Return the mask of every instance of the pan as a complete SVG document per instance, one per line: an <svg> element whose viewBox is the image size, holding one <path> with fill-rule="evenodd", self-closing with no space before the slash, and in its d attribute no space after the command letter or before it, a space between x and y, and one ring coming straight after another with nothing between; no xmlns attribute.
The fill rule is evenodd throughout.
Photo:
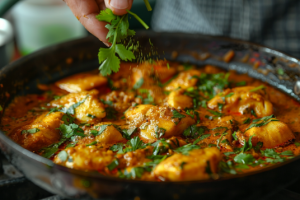
<svg viewBox="0 0 300 200"><path fill-rule="evenodd" d="M283 163L270 166L258 171L211 180L174 182L158 182L134 180L127 180L104 176L96 172L88 172L67 168L53 163L52 161L35 154L23 148L7 137L4 132L0 131L0 148L13 165L17 167L29 180L48 191L66 198L75 199L186 199L255 199L268 196L295 182L299 177L300 155ZM247 42L223 37L178 33L157 33L149 31L139 31L136 36L144 50L150 49L149 39L162 59L191 63L200 67L208 64L218 66L227 70L235 70L240 73L246 73L275 87L293 97L296 101L300 101L300 83L297 81L300 75L300 64L299 60L278 51L259 45ZM38 83L48 84L67 76L80 72L94 69L98 67L97 54L99 47L105 47L102 43L92 36L56 45L39 51L22 58L4 67L0 72L0 103L4 110L14 96L40 92L37 88ZM230 62L225 62L223 58L229 51L233 51L235 56ZM280 69L286 73L278 73Z"/></svg>

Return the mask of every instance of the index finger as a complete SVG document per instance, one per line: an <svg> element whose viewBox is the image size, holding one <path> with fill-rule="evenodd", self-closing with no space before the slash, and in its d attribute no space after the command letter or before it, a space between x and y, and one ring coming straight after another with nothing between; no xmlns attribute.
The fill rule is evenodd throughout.
<svg viewBox="0 0 300 200"><path fill-rule="evenodd" d="M106 38L107 32L108 34L108 29L105 28L106 22L102 22L96 19L96 15L100 14L100 10L106 9L105 8L104 0L65 0L65 1L73 13L83 26L92 34L107 45L108 46L110 46L108 41Z"/></svg>

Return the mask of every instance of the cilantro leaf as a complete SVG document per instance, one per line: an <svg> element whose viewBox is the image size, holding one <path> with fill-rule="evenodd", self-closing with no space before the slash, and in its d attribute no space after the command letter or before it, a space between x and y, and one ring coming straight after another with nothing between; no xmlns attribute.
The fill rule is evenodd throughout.
<svg viewBox="0 0 300 200"><path fill-rule="evenodd" d="M120 143L116 144L110 147L110 151L111 150L115 152L117 152L117 154L123 154L124 152L123 153L123 148L124 144L123 143Z"/></svg>
<svg viewBox="0 0 300 200"><path fill-rule="evenodd" d="M119 163L118 159L113 160L108 166L107 164L107 168L111 171L115 169L119 164Z"/></svg>
<svg viewBox="0 0 300 200"><path fill-rule="evenodd" d="M255 161L254 157L250 154L241 153L239 154L238 155L234 157L234 161L238 163L245 164L249 164Z"/></svg>
<svg viewBox="0 0 300 200"><path fill-rule="evenodd" d="M40 131L40 129L36 128L31 128L33 129L23 130L22 130L21 134L32 134L36 133Z"/></svg>
<svg viewBox="0 0 300 200"><path fill-rule="evenodd" d="M57 155L59 159L63 162L65 162L67 160L68 156L67 152L63 150L62 151L57 154L59 155Z"/></svg>
<svg viewBox="0 0 300 200"><path fill-rule="evenodd" d="M175 109L173 109L172 112L173 114L172 119L177 118L182 119L180 118L185 118L186 116L180 113Z"/></svg>
<svg viewBox="0 0 300 200"><path fill-rule="evenodd" d="M138 89L143 85L144 81L144 80L145 79L141 78L134 84L133 89Z"/></svg>
<svg viewBox="0 0 300 200"><path fill-rule="evenodd" d="M174 150L175 152L185 154L183 155L188 155L188 152L193 150L196 149L200 149L200 146L193 144L188 144L186 145L185 145Z"/></svg>

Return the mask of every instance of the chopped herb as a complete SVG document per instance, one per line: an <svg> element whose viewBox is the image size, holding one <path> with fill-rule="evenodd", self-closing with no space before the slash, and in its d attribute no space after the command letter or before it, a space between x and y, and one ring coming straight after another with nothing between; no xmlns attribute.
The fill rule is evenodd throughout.
<svg viewBox="0 0 300 200"><path fill-rule="evenodd" d="M244 131L246 131L254 127L260 127L266 125L270 122L275 121L280 121L276 119L272 119L275 118L274 115L269 115L271 116L268 116L258 119L253 120L251 125Z"/></svg>
<svg viewBox="0 0 300 200"><path fill-rule="evenodd" d="M115 119L118 117L116 116L118 112L112 107L106 107L105 110L106 114L106 118L109 119Z"/></svg>
<svg viewBox="0 0 300 200"><path fill-rule="evenodd" d="M234 168L239 169L250 169L248 165L243 164L239 164L234 166L236 167Z"/></svg>
<svg viewBox="0 0 300 200"><path fill-rule="evenodd" d="M185 164L187 164L187 162L182 162L180 165L180 169L183 170Z"/></svg>
<svg viewBox="0 0 300 200"><path fill-rule="evenodd" d="M243 123L244 124L248 124L252 121L250 120L252 119L248 118L244 120Z"/></svg>
<svg viewBox="0 0 300 200"><path fill-rule="evenodd" d="M138 149L142 149L145 148L145 144L144 146L143 143L137 135L136 137L135 137L130 140L129 140L127 144L132 147L130 148L131 147L127 148L127 151L134 151Z"/></svg>
<svg viewBox="0 0 300 200"><path fill-rule="evenodd" d="M58 95L54 96L53 95L54 100L57 100L63 97L61 96L56 96Z"/></svg>
<svg viewBox="0 0 300 200"><path fill-rule="evenodd" d="M63 150L59 152L57 156L58 156L59 159L63 162L65 162L67 160L68 156L67 152Z"/></svg>
<svg viewBox="0 0 300 200"><path fill-rule="evenodd" d="M95 141L91 142L92 143L85 145L88 146L92 146L97 144L97 141Z"/></svg>
<svg viewBox="0 0 300 200"><path fill-rule="evenodd" d="M75 147L78 142L77 140L76 142L70 143L66 146L66 148Z"/></svg>
<svg viewBox="0 0 300 200"><path fill-rule="evenodd" d="M252 148L257 152L261 151L260 150L263 146L263 142L259 142L261 141L257 142L256 146Z"/></svg>
<svg viewBox="0 0 300 200"><path fill-rule="evenodd" d="M193 146L194 145L203 140L211 136L211 134L205 134L201 136L193 142Z"/></svg>
<svg viewBox="0 0 300 200"><path fill-rule="evenodd" d="M134 84L133 89L137 90L138 89L144 84L144 80L145 79L141 78Z"/></svg>
<svg viewBox="0 0 300 200"><path fill-rule="evenodd" d="M107 126L110 126L107 124L103 125L100 125L100 130L99 131L95 130L92 130L89 132L95 136L97 136L101 134L106 130Z"/></svg>
<svg viewBox="0 0 300 200"><path fill-rule="evenodd" d="M289 150L282 152L281 155L286 156L293 156L294 155L293 151Z"/></svg>
<svg viewBox="0 0 300 200"><path fill-rule="evenodd" d="M113 72L118 72L120 67L120 60L131 61L136 58L130 48L126 48L121 42L127 37L135 35L135 31L129 29L128 15L130 14L133 16L147 29L149 28L137 15L128 10L127 9L127 14L120 16L114 15L112 11L107 8L106 10L102 10L96 17L99 21L104 21L108 23L105 27L109 30L107 36L106 36L112 44L110 48L100 48L98 55L98 59L100 64L101 64L99 68L102 75L105 76L109 75ZM120 59L116 55L117 53Z"/></svg>
<svg viewBox="0 0 300 200"><path fill-rule="evenodd" d="M255 92L262 89L265 89L265 86L263 85L261 85L257 87L250 90L248 91L252 92Z"/></svg>
<svg viewBox="0 0 300 200"><path fill-rule="evenodd" d="M87 117L89 117L93 119L97 117L91 114L87 114Z"/></svg>
<svg viewBox="0 0 300 200"><path fill-rule="evenodd" d="M165 134L166 130L166 129L158 127L157 125L154 130L155 130L156 139L157 137L159 139L160 138Z"/></svg>
<svg viewBox="0 0 300 200"><path fill-rule="evenodd" d="M117 152L117 154L123 154L124 152L123 153L123 148L124 144L123 143L120 143L116 144L110 147L110 151L111 150L115 152Z"/></svg>
<svg viewBox="0 0 300 200"><path fill-rule="evenodd" d="M237 132L235 130L234 133L232 135L233 138L236 142L238 139L236 135Z"/></svg>
<svg viewBox="0 0 300 200"><path fill-rule="evenodd" d="M256 118L257 116L254 110L251 110L251 115L255 116Z"/></svg>
<svg viewBox="0 0 300 200"><path fill-rule="evenodd" d="M223 116L223 114L215 111L214 110L206 109L207 111L216 116L219 117Z"/></svg>
<svg viewBox="0 0 300 200"><path fill-rule="evenodd" d="M265 151L261 150L262 157L263 156L271 158L276 158L274 159L280 158L280 155L273 149L268 149L264 150Z"/></svg>
<svg viewBox="0 0 300 200"><path fill-rule="evenodd" d="M123 136L125 139L130 140L131 139L131 135L138 129L136 128L133 128L129 129L124 129L122 130Z"/></svg>
<svg viewBox="0 0 300 200"><path fill-rule="evenodd" d="M284 158L276 158L274 159L270 158L266 158L265 161L272 164L283 162L287 159Z"/></svg>
<svg viewBox="0 0 300 200"><path fill-rule="evenodd" d="M120 178L124 178L128 179L133 178L131 179L141 178L144 172L148 170L149 170L149 168L143 167L134 167L133 169L132 167L129 173L125 168L124 174L119 172L120 175L119 176Z"/></svg>
<svg viewBox="0 0 300 200"><path fill-rule="evenodd" d="M153 153L153 155L159 155L157 154L162 153L166 152L167 149L170 148L172 149L172 146L168 143L166 142L164 138L160 140L158 140L152 144L150 145L153 146L154 146Z"/></svg>
<svg viewBox="0 0 300 200"><path fill-rule="evenodd" d="M224 132L220 137L218 140L217 145L218 149L219 148L221 147L219 145L223 137L223 136L227 135L227 132Z"/></svg>
<svg viewBox="0 0 300 200"><path fill-rule="evenodd" d="M252 149L252 137L254 136L256 135L252 135L252 136L251 135L249 139L247 143L245 138L244 140L244 144L242 148L241 149L241 150L243 153L251 149Z"/></svg>
<svg viewBox="0 0 300 200"><path fill-rule="evenodd" d="M240 81L242 82L238 82L237 81L236 86L245 86L246 85L246 81Z"/></svg>
<svg viewBox="0 0 300 200"><path fill-rule="evenodd" d="M36 128L31 128L33 129L23 130L22 130L21 134L32 134L36 133L40 131L40 129Z"/></svg>
<svg viewBox="0 0 300 200"><path fill-rule="evenodd" d="M300 145L300 143L298 142L296 142L294 143L296 147L299 147Z"/></svg>
<svg viewBox="0 0 300 200"><path fill-rule="evenodd" d="M234 154L237 154L234 152L225 152L224 155L227 156Z"/></svg>
<svg viewBox="0 0 300 200"><path fill-rule="evenodd" d="M75 121L75 117L70 116L72 115L66 114L62 116L62 120L64 123L64 124L68 125L74 123Z"/></svg>
<svg viewBox="0 0 300 200"><path fill-rule="evenodd" d="M223 97L228 98L234 95L234 92L232 92L228 94Z"/></svg>
<svg viewBox="0 0 300 200"><path fill-rule="evenodd" d="M107 167L110 171L114 170L119 164L119 163L118 159L116 159L112 161Z"/></svg>
<svg viewBox="0 0 300 200"><path fill-rule="evenodd" d="M189 127L185 130L184 130L183 134L185 137L192 138L196 138L204 133L207 128L203 126L202 126L193 125Z"/></svg>
<svg viewBox="0 0 300 200"><path fill-rule="evenodd" d="M175 109L173 109L172 112L173 114L172 119L177 118L182 119L180 118L185 118L186 116L180 113Z"/></svg>
<svg viewBox="0 0 300 200"><path fill-rule="evenodd" d="M218 145L214 144L210 143L209 145L208 143L208 147L216 147Z"/></svg>
<svg viewBox="0 0 300 200"><path fill-rule="evenodd" d="M234 174L234 175L238 173L233 169L233 165L231 161L226 162L222 161L221 161L219 165L222 172L228 173L230 174Z"/></svg>
<svg viewBox="0 0 300 200"><path fill-rule="evenodd" d="M109 100L107 101L103 100L102 98L101 101L101 102L112 107L113 106L113 102Z"/></svg>
<svg viewBox="0 0 300 200"><path fill-rule="evenodd" d="M74 115L75 113L75 109L85 102L86 100L89 96L88 94L85 98L78 102L72 105L67 109L66 108L62 108L61 112L63 112L67 114Z"/></svg>
<svg viewBox="0 0 300 200"><path fill-rule="evenodd" d="M218 110L221 112L223 110L224 104L222 104L218 103Z"/></svg>
<svg viewBox="0 0 300 200"><path fill-rule="evenodd" d="M239 154L238 155L234 157L234 161L238 163L245 164L249 164L255 161L254 157L250 154L241 153Z"/></svg>
<svg viewBox="0 0 300 200"><path fill-rule="evenodd" d="M192 144L189 144L185 145L174 150L175 152L185 154L183 155L188 155L188 152L193 150L195 149L199 149L201 148L197 145Z"/></svg>
<svg viewBox="0 0 300 200"><path fill-rule="evenodd" d="M0 106L0 112L4 110L3 109L1 105Z"/></svg>

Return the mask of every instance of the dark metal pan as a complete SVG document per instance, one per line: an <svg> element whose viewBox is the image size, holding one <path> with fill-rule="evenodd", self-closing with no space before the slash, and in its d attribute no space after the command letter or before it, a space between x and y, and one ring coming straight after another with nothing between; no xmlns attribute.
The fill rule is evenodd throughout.
<svg viewBox="0 0 300 200"><path fill-rule="evenodd" d="M8 159L30 180L39 186L51 192L69 198L96 199L132 199L136 197L143 199L233 199L237 198L244 199L254 199L271 194L292 183L299 178L300 155L283 163L267 167L259 171L212 180L176 182L150 182L135 180L126 180L104 176L94 172L86 172L67 168L56 164L23 148L8 138L4 133L0 131L0 147ZM268 83L295 98L296 102L300 100L298 94L297 79L299 75L299 60L269 48L243 41L226 38L190 34L168 33L156 33L148 31L136 33L143 48L149 48L149 38L157 49L162 58L179 61L192 63L199 66L207 64L216 65L225 69L234 69L241 73L247 73L251 76ZM98 67L97 56L98 48L104 45L94 37L90 37L61 44L39 51L14 62L0 71L0 94L0 105L5 108L13 97L17 95L39 92L36 86L37 83L50 83L66 76L83 71L94 69ZM223 55L230 50L235 50L235 58L229 63L223 62ZM270 71L266 76L253 69L254 64L261 72ZM246 63L240 60L248 55L249 59ZM284 70L286 74L277 73L279 68ZM73 62L66 62L72 58Z"/></svg>

